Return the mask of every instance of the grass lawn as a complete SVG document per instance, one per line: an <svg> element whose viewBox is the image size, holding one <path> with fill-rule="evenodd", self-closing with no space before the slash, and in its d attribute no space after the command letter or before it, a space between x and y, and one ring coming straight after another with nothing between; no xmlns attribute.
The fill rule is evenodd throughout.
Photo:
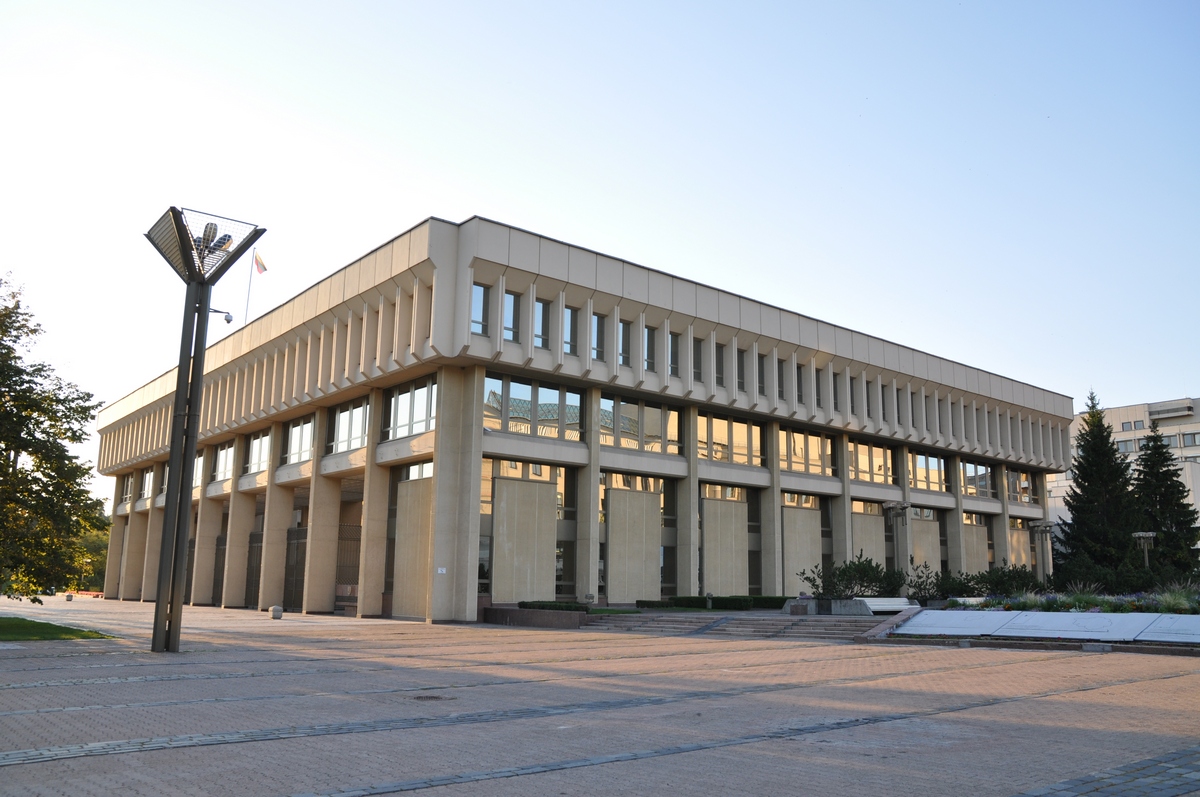
<svg viewBox="0 0 1200 797"><path fill-rule="evenodd" d="M54 624L13 617L0 617L0 641L60 640L65 639L94 639L113 638L98 632L61 626Z"/></svg>

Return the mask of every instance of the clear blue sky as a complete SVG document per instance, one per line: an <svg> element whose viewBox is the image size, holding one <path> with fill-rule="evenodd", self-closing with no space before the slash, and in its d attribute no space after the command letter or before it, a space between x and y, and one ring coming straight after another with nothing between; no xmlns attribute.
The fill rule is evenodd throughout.
<svg viewBox="0 0 1200 797"><path fill-rule="evenodd" d="M176 357L184 287L141 236L171 203L251 221L269 228L259 247L270 271L254 280L249 316L258 315L431 214L458 221L476 213L767 301L1076 397L1077 410L1089 388L1108 406L1200 395L1200 263L1200 2L798 3L61 3L0 1L0 195L1 271L10 271L47 332L35 353L103 400L112 401L173 366ZM242 319L249 259L219 285L213 303Z"/></svg>

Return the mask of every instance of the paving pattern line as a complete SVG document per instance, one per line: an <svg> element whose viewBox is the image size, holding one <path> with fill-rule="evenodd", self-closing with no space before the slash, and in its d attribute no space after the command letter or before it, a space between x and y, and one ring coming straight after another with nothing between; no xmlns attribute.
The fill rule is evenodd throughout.
<svg viewBox="0 0 1200 797"><path fill-rule="evenodd" d="M378 667L376 668L341 668L282 670L256 672L202 673L131 676L116 676L101 678L52 680L36 682L24 682L9 684L0 684L0 690L5 690L67 686L102 685L167 681L184 681L251 678L275 676L325 674L365 673L397 669L393 667Z"/></svg>
<svg viewBox="0 0 1200 797"><path fill-rule="evenodd" d="M1152 795L1156 797L1191 794L1200 789L1200 745L1157 756L1024 792L1014 797L1075 797L1092 794Z"/></svg>
<svg viewBox="0 0 1200 797"><path fill-rule="evenodd" d="M291 797L370 797L414 791L444 786L508 778L662 757L771 741L796 739L804 736L914 719L919 719L1024 701L1072 694L1117 686L1182 677L1178 674L1145 679L1131 679L1070 689L968 702L954 706L847 719L768 731L737 737L704 741L649 750L631 751L600 756L481 771L413 779L332 792L295 794ZM1153 795L1183 795L1200 787L1200 767L1196 767L1190 777L1181 772L1178 781L1187 788L1183 791L1153 791ZM1035 795L1074 796L1091 793L1087 791L1051 791L1035 790L1016 797L1031 797ZM1200 747L1188 749L1196 751L1200 761ZM1112 784L1106 782L1097 788Z"/></svg>
<svg viewBox="0 0 1200 797"><path fill-rule="evenodd" d="M334 691L184 699L115 704L98 704L86 706L54 707L0 711L0 717L32 715L98 710L156 708L191 705L368 695L399 694L440 690L469 689L499 686L540 684L568 681L629 677L630 673L602 673L531 679L499 679L468 684L454 684ZM806 682L792 686L780 685L783 689L841 685L849 683L867 683L894 677L926 675L952 671L995 668L1063 658L1060 652L1048 655L1043 655L1012 662L1000 662L964 666L960 665L909 671L902 673L882 673L854 678L840 678ZM881 658L872 656L810 659L738 666L732 670L739 672L761 667L777 667L805 663L837 661L860 658ZM685 669L670 668L661 670L641 671L634 675L643 676L691 672Z"/></svg>
<svg viewBox="0 0 1200 797"><path fill-rule="evenodd" d="M533 707L437 716L393 718L379 720L342 722L313 725L96 742L0 752L0 768L83 757L101 756L169 749L280 740L284 739L392 731L533 719L589 712L608 711L667 705L693 700L707 700L770 693L823 685L810 683L754 685L735 689L687 692L610 701L593 701L555 706ZM1146 683L1199 675L1196 671L1180 671L1150 678L1120 679L1068 689L971 702L957 706L910 713L903 717L947 713L1031 699L1078 693L1137 683ZM841 683L867 682L895 677L907 677L908 674L889 674L870 678L840 679ZM903 715L885 715L894 719ZM943 670L964 668L937 668Z"/></svg>

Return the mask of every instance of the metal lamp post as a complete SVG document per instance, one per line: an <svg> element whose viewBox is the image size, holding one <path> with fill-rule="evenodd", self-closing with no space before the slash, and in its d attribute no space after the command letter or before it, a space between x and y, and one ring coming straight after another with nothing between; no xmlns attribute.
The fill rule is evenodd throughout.
<svg viewBox="0 0 1200 797"><path fill-rule="evenodd" d="M160 559L151 651L178 651L183 595L187 581L188 551L191 517L191 492L203 383L204 358L212 287L266 230L255 225L186 209L169 208L145 236L187 286L172 420Z"/></svg>
<svg viewBox="0 0 1200 797"><path fill-rule="evenodd" d="M1134 532L1132 535L1143 552L1145 569L1149 569L1148 551L1154 547L1154 539L1156 536L1156 532Z"/></svg>

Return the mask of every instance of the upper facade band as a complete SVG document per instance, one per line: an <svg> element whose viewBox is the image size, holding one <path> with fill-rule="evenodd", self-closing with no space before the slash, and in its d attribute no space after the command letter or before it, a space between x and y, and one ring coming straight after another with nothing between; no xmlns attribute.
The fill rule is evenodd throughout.
<svg viewBox="0 0 1200 797"><path fill-rule="evenodd" d="M430 218L208 348L199 438L210 442L263 427L447 365L486 363L498 370L547 374L554 380L710 407L798 427L845 433L1052 471L1065 470L1073 408L1069 397L737 295L474 216L461 224ZM174 369L101 410L98 421L101 443L98 470L110 476L167 454Z"/></svg>

